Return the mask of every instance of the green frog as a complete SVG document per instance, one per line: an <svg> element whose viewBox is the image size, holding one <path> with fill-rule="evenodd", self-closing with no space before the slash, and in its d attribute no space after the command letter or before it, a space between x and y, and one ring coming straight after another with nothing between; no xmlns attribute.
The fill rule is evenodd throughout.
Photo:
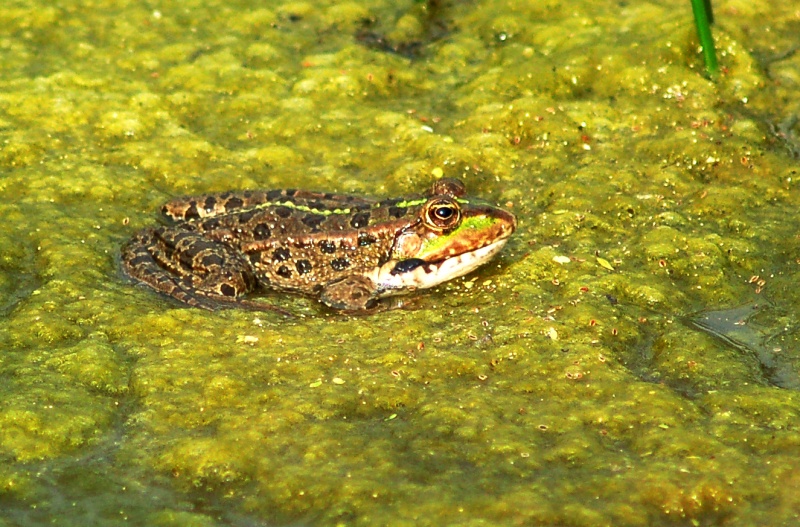
<svg viewBox="0 0 800 527"><path fill-rule="evenodd" d="M122 248L122 268L128 276L189 305L212 310L229 305L261 310L281 310L246 298L247 293L267 289L311 295L333 309L349 311L372 310L380 298L432 287L470 272L497 255L517 226L514 214L467 196L464 183L453 179L439 179L425 195L378 200L352 195L293 190L262 190L229 192L177 199L166 203L161 210L171 225L144 229L133 236Z"/></svg>

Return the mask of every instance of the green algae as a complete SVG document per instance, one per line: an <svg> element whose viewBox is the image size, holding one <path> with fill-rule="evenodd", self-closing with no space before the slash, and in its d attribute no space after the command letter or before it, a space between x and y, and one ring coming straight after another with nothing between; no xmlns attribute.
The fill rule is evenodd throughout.
<svg viewBox="0 0 800 527"><path fill-rule="evenodd" d="M447 7L448 31L413 60L360 46L353 36L371 16L391 40L424 38L425 13L420 3L295 2L252 6L245 2L193 2L156 8L123 1L51 6L18 0L0 8L0 46L4 59L0 93L0 298L0 524L75 524L219 525L255 523L341 525L715 525L790 524L797 521L799 356L796 131L798 60L789 51L797 35L793 3L731 3L718 14L717 42L724 74L715 84L704 78L687 6L679 2L634 4L482 2ZM470 192L512 208L521 225L500 259L473 275L412 299L410 309L352 318L327 312L310 300L267 294L264 299L297 313L295 321L241 310L210 313L184 308L123 280L118 270L118 248L137 228L155 223L159 204L177 195L234 189L300 187L392 196L419 192L440 174L464 178ZM754 304L765 306L747 321L760 354L702 331L690 322L700 313ZM770 22L769 36L752 29L753 16Z"/></svg>

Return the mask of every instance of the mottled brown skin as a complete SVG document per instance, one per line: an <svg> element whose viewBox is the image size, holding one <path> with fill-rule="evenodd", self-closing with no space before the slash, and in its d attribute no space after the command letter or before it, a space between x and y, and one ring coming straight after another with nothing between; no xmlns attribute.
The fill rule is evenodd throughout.
<svg viewBox="0 0 800 527"><path fill-rule="evenodd" d="M174 200L164 205L161 211L173 225L145 229L137 233L122 249L122 268L127 275L187 304L207 309L232 306L281 311L274 307L242 298L248 293L267 288L315 296L328 306L338 309L357 310L371 308L381 293L368 276L369 271L388 263L392 256L398 233L421 228L420 212L424 207L425 198L399 198L380 201L354 196L294 190L228 192ZM454 180L439 180L427 194L453 200L464 195L464 185Z"/></svg>

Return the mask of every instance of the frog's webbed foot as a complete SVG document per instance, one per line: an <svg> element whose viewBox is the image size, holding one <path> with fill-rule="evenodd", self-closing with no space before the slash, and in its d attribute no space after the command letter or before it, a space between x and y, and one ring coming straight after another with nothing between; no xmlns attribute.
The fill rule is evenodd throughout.
<svg viewBox="0 0 800 527"><path fill-rule="evenodd" d="M377 299L376 295L377 289L373 281L366 277L358 275L351 275L336 280L329 283L324 286L320 294L320 301L324 304L334 309L350 311L358 311L369 310L375 307L377 303Z"/></svg>

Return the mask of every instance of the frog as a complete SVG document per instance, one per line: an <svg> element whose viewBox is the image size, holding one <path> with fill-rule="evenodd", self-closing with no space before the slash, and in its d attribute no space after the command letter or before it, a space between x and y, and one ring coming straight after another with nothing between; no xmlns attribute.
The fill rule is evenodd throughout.
<svg viewBox="0 0 800 527"><path fill-rule="evenodd" d="M332 309L347 312L363 312L376 309L382 299L433 287L476 270L499 253L517 227L515 214L469 195L462 180L443 178L435 181L424 194L383 199L297 189L228 191L173 199L161 207L163 222L158 226L145 228L134 234L121 250L121 268L127 277L190 306L211 310L232 307L287 313L280 308L250 298L251 294L270 290L310 296Z"/></svg>

